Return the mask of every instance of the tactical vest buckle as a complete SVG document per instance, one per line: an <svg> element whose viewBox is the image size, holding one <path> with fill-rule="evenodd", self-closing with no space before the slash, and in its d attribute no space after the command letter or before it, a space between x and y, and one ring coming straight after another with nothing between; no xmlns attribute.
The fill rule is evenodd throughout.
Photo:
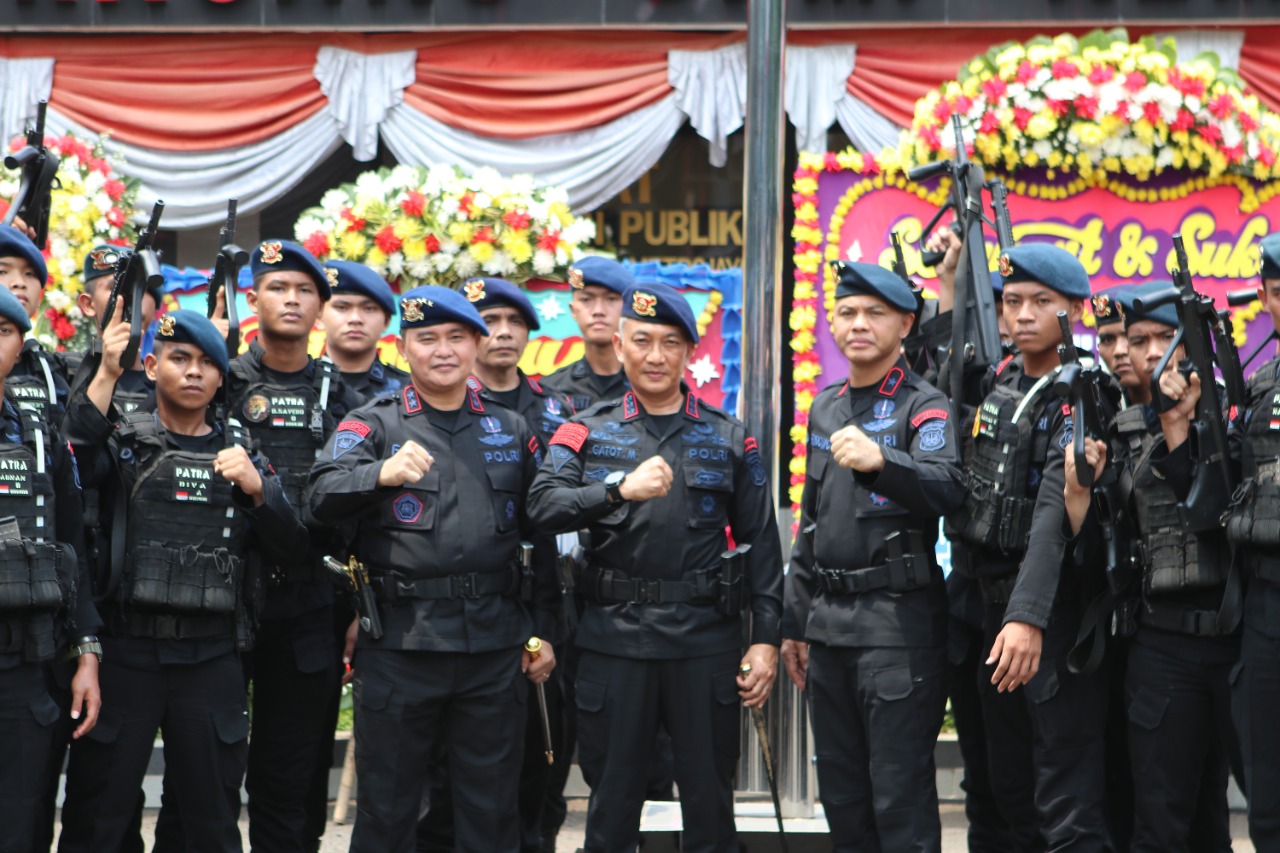
<svg viewBox="0 0 1280 853"><path fill-rule="evenodd" d="M450 597L455 598L478 598L475 581L475 575L471 573L461 575L450 576Z"/></svg>
<svg viewBox="0 0 1280 853"><path fill-rule="evenodd" d="M661 581L638 578L631 579L633 591L630 603L637 604L660 603L662 598Z"/></svg>

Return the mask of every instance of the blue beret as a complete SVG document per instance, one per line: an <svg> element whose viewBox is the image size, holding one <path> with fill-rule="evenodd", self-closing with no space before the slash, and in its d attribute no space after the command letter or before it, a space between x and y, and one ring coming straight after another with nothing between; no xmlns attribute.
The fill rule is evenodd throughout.
<svg viewBox="0 0 1280 853"><path fill-rule="evenodd" d="M1131 285L1121 285L1102 290L1092 295L1091 300L1091 307L1094 315L1097 328L1110 324L1123 323L1126 318L1126 313L1132 310L1132 304L1130 297Z"/></svg>
<svg viewBox="0 0 1280 853"><path fill-rule="evenodd" d="M1146 320L1154 321L1176 329L1180 324L1176 303L1170 303L1139 313L1134 304L1135 300L1151 296L1159 292L1177 288L1172 281L1158 280L1130 287L1121 297L1126 314L1124 318L1126 329L1135 322Z"/></svg>
<svg viewBox="0 0 1280 853"><path fill-rule="evenodd" d="M512 283L500 278L471 278L464 283L463 292L468 301L480 312L497 305L505 305L516 309L523 315L530 329L535 331L541 327L533 306L527 295Z"/></svg>
<svg viewBox="0 0 1280 853"><path fill-rule="evenodd" d="M87 283L106 276L114 276L117 260L126 259L133 254L133 249L129 247L101 244L86 254L83 265L82 278L83 282ZM147 292L151 294L157 306L161 304L163 296L163 286L148 287Z"/></svg>
<svg viewBox="0 0 1280 853"><path fill-rule="evenodd" d="M1276 232L1262 239L1259 244L1261 254L1260 271L1261 278L1267 279L1280 278L1280 232Z"/></svg>
<svg viewBox="0 0 1280 853"><path fill-rule="evenodd" d="M588 285L600 286L625 296L626 292L637 283L631 274L620 262L599 256L589 256L581 259L568 268L568 279L572 289L581 289Z"/></svg>
<svg viewBox="0 0 1280 853"><path fill-rule="evenodd" d="M990 275L991 285L996 294L1003 294L1004 280L998 271L991 271Z"/></svg>
<svg viewBox="0 0 1280 853"><path fill-rule="evenodd" d="M490 335L488 329L474 306L459 291L439 286L420 286L400 295L401 330L456 322L469 326L486 336Z"/></svg>
<svg viewBox="0 0 1280 853"><path fill-rule="evenodd" d="M14 323L24 335L32 328L31 321L22 302L5 286L0 285L0 319L8 320Z"/></svg>
<svg viewBox="0 0 1280 853"><path fill-rule="evenodd" d="M678 327L690 342L697 343L699 339L695 318L687 300L676 290L670 286L656 281L640 281L623 295L622 317L644 322Z"/></svg>
<svg viewBox="0 0 1280 853"><path fill-rule="evenodd" d="M215 363L224 376L229 369L229 359L225 337L203 313L187 309L179 309L170 312L159 318L154 340L159 343L189 343L196 346Z"/></svg>
<svg viewBox="0 0 1280 853"><path fill-rule="evenodd" d="M1044 243L1025 243L1010 248L999 255L998 269L1006 285L1022 282L1038 282L1070 299L1088 299L1091 294L1088 276L1082 264L1069 252L1059 247Z"/></svg>
<svg viewBox="0 0 1280 853"><path fill-rule="evenodd" d="M9 225L0 225L0 257L16 257L26 260L35 270L39 277L42 288L47 282L48 274L46 263L40 251L26 234Z"/></svg>
<svg viewBox="0 0 1280 853"><path fill-rule="evenodd" d="M316 284L322 300L329 300L331 293L330 287L331 279L317 259L303 247L295 242L282 240L267 240L260 243L252 253L250 263L252 277L256 280L259 276L272 271L299 271L308 274Z"/></svg>
<svg viewBox="0 0 1280 853"><path fill-rule="evenodd" d="M373 300L389 315L394 314L396 309L395 294L383 278L364 264L341 260L331 260L324 264L325 271L332 270L336 272L336 280L330 279L331 293L351 293L365 296Z"/></svg>
<svg viewBox="0 0 1280 853"><path fill-rule="evenodd" d="M915 297L908 286L899 275L888 269L875 264L859 262L835 261L833 265L838 279L835 295L836 299L857 295L869 295L880 299L897 310L914 313L917 309Z"/></svg>

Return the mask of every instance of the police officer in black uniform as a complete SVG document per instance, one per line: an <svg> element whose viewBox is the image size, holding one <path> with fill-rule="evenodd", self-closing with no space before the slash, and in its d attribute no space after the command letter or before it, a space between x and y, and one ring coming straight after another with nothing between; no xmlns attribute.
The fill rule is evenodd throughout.
<svg viewBox="0 0 1280 853"><path fill-rule="evenodd" d="M515 284L499 278L473 278L464 283L462 293L478 312L490 333L479 342L471 384L484 401L502 405L521 415L545 446L557 429L573 412L566 397L546 388L518 367L532 332L540 327L535 309L526 295ZM548 788L555 766L546 761L541 709L531 701L525 735L525 752L521 770L519 797L521 846L524 853L537 853L543 846L544 806L550 798ZM446 772L432 786L429 809L419 828L418 852L453 848L452 809ZM567 765L570 757L564 746L564 704L558 677L554 677L544 685L554 753ZM540 558L551 558L555 552L554 536L538 540ZM546 638L557 648L567 633L563 620ZM574 607L573 600L563 601L563 607ZM564 820L562 814L554 825L558 826Z"/></svg>
<svg viewBox="0 0 1280 853"><path fill-rule="evenodd" d="M321 312L321 322L326 338L325 356L337 365L347 389L365 403L379 394L400 390L408 381L408 373L378 358L378 345L396 309L395 295L384 279L364 264L332 259L323 265L330 271L331 295Z"/></svg>
<svg viewBox="0 0 1280 853"><path fill-rule="evenodd" d="M20 406L33 411L43 420L57 426L65 411L68 389L64 368L58 359L32 336L24 342L18 361L12 367L6 380L6 387ZM48 275L46 263L40 251L25 233L12 226L0 225L0 285L7 287L27 311L29 329L40 308Z"/></svg>
<svg viewBox="0 0 1280 853"><path fill-rule="evenodd" d="M1128 633L1124 704L1129 719L1128 741L1135 805L1131 847L1135 851L1176 850L1231 850L1226 790L1229 765L1240 763L1230 716L1229 674L1239 657L1238 605L1223 605L1226 588L1236 587L1230 600L1239 601L1238 578L1230 577L1231 556L1224 530L1191 533L1182 525L1177 505L1189 484L1190 458L1185 438L1197 394L1184 392L1179 406L1158 416L1148 404L1129 408L1141 413L1142 429L1131 429L1131 418L1117 419L1114 445L1128 457L1141 578L1135 579L1136 617L1116 620ZM1172 304L1138 314L1133 300L1173 286L1165 280L1133 288L1122 300L1129 352L1137 378L1147 385L1178 329L1178 314ZM1091 508L1090 490L1078 486L1074 454L1067 454L1068 514L1076 531ZM1087 449L1099 467L1107 449L1100 440Z"/></svg>
<svg viewBox="0 0 1280 853"><path fill-rule="evenodd" d="M553 618L554 589L521 565L521 539L532 532L525 515L525 495L542 457L542 445L518 414L485 402L467 384L479 338L488 333L477 312L461 294L445 287L419 287L401 296L401 352L409 362L412 381L397 395L383 395L349 415L339 426L312 472L311 508L325 522L357 521L355 551L377 583L383 637L361 633L355 664L358 810L351 850L363 853L405 853L413 848L419 808L431 759L439 742L447 745L458 850L519 851L516 794L526 717L526 678L545 683L555 660L549 643L535 660L522 645ZM537 620L529 612L535 595L539 597Z"/></svg>
<svg viewBox="0 0 1280 853"><path fill-rule="evenodd" d="M701 401L681 381L699 334L688 303L675 289L657 283L636 285L626 297L615 346L632 388L619 399L596 405L558 429L530 495L531 515L543 531L590 530L589 566L577 586L588 602L576 640L582 651L577 683L580 764L591 791L585 849L591 852L628 850L636 844L654 735L660 722L671 736L683 816L682 850L703 852L738 850L733 816L732 777L739 751L739 699L756 706L766 700L775 674L782 587L780 542L765 472L756 444L738 420ZM725 560L726 526L745 553ZM743 610L751 611L750 647L742 654ZM749 673L739 676L739 663L752 665Z"/></svg>
<svg viewBox="0 0 1280 853"><path fill-rule="evenodd" d="M101 626L82 552L82 513L75 459L56 426L41 419L35 411L21 408L6 386L0 406L0 735L0 793L0 852L19 853L48 849L62 746L70 735L81 739L95 727L100 707L98 673L102 650L97 635ZM32 328L24 305L7 289L0 286L0 385L21 354L24 334ZM13 269L13 255L0 257L0 269ZM24 260L35 268L33 257Z"/></svg>
<svg viewBox="0 0 1280 853"><path fill-rule="evenodd" d="M947 591L935 554L939 518L959 507L965 489L948 398L907 368L900 349L912 326L916 304L912 292L894 272L872 264L840 262L832 324L835 340L850 363L848 380L820 392L811 409L802 515L786 584L782 656L793 682L809 692L820 791L835 851L942 849L933 753L946 702Z"/></svg>
<svg viewBox="0 0 1280 853"><path fill-rule="evenodd" d="M1280 530L1275 521L1280 512L1280 443L1277 439L1277 414L1280 410L1280 356L1262 365L1247 383L1247 406L1230 423L1234 454L1238 456L1243 481L1228 514L1227 531L1246 581L1240 663L1231 673L1233 715L1243 757L1243 785L1248 796L1248 819L1251 839L1259 851L1280 850L1280 764L1274 758L1280 754L1280 730L1275 723L1275 709L1280 706L1280 593ZM1261 265L1258 294L1276 329L1280 333L1280 233L1274 233L1260 240Z"/></svg>
<svg viewBox="0 0 1280 853"><path fill-rule="evenodd" d="M597 256L589 256L578 261L568 269L568 280L573 292L570 303L570 311L582 333L585 349L582 358L564 366L541 381L543 385L568 397L575 410L581 412L595 402L620 398L628 388L627 379L613 347L613 338L621 314L623 294L635 283L631 273L617 261Z"/></svg>
<svg viewBox="0 0 1280 853"><path fill-rule="evenodd" d="M341 679L341 649L334 631L334 588L319 558L336 548L334 527L321 528L311 524L311 548L296 550L294 559L264 564L265 603L253 651L246 659L246 671L253 681L254 735L250 744L246 779L250 844L255 850L311 851L318 845L316 814L326 808L311 780L323 771L321 757L333 737L334 706ZM308 356L309 335L329 294L329 275L303 247L289 241L266 240L251 255L253 288L246 297L258 317L258 336L247 352L232 360L228 377L227 412L248 429L272 464L289 501L307 522L304 494L310 467L335 425L352 405L335 364Z"/></svg>
<svg viewBox="0 0 1280 853"><path fill-rule="evenodd" d="M1020 850L1056 849L1073 844L1092 850L1112 850L1103 800L1107 674L1104 667L1084 676L1070 673L1066 658L1076 639L1086 595L1079 572L1065 553L1063 526L1063 451L1073 436L1069 407L1053 392L1061 335L1055 314L1063 310L1076 323L1090 294L1088 277L1080 263L1064 249L1044 244L1021 244L1006 251L999 257L1005 318L1020 354L1007 357L988 375L986 393L975 413L965 460L970 485L963 508L948 518L950 534L965 541L956 557L970 561L965 570L977 576L984 595L987 658L979 677L993 791Z"/></svg>
<svg viewBox="0 0 1280 853"><path fill-rule="evenodd" d="M1125 328L1125 312L1134 288L1130 285L1122 285L1096 292L1091 298L1091 305L1095 319L1095 328L1097 335L1097 351L1107 369L1118 381L1123 391L1126 404L1144 404L1150 401L1150 389L1141 380L1131 359Z"/></svg>
<svg viewBox="0 0 1280 853"><path fill-rule="evenodd" d="M264 458L250 455L249 436L237 423L210 419L209 408L229 369L225 338L202 313L178 309L161 318L145 369L156 386L155 407L124 414L113 407L112 394L129 328L117 321L105 331L101 367L83 395L76 396L67 417L72 442L86 459L87 481L116 498L104 504L111 536L111 578L104 601L106 661L101 675L107 711L96 730L72 748L59 851L98 851L118 848L134 815L157 729L164 734L168 787L166 803L182 826L186 850L240 851L239 792L246 761L249 722L244 677L237 652L249 646L255 579L245 570L251 546L285 557L307 546L307 534Z"/></svg>

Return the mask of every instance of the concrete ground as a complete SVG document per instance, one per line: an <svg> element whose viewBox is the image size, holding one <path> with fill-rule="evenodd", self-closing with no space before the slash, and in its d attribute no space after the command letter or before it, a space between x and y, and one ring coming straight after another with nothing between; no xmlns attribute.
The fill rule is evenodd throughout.
<svg viewBox="0 0 1280 853"><path fill-rule="evenodd" d="M943 829L943 853L962 853L966 850L965 835L966 824L962 808L959 804L946 803L941 806ZM557 850L561 853L573 853L582 845L586 810L586 799L571 799L569 803L569 812L567 822L558 839ZM344 853L348 850L352 828L350 824L336 825L330 822L321 846L321 853ZM1242 853L1254 851L1254 846L1248 841L1244 815L1234 812L1232 816L1233 852ZM144 838L150 839L155 824L156 810L148 809L144 817ZM241 827L247 844L247 822L242 818Z"/></svg>

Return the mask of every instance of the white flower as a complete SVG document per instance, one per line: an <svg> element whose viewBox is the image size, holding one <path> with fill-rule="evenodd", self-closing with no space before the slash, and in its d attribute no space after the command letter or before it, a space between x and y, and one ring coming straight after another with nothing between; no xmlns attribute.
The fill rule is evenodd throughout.
<svg viewBox="0 0 1280 853"><path fill-rule="evenodd" d="M417 168L404 164L399 164L390 173L387 180L387 185L395 189L404 190L418 188L422 182L422 176Z"/></svg>
<svg viewBox="0 0 1280 853"><path fill-rule="evenodd" d="M1238 124L1234 121L1229 120L1221 123L1220 126L1222 134L1222 146L1227 147L1231 147L1239 144L1242 138Z"/></svg>
<svg viewBox="0 0 1280 853"><path fill-rule="evenodd" d="M72 302L65 312L69 320L77 324L84 320L85 316L79 307L78 303Z"/></svg>
<svg viewBox="0 0 1280 853"><path fill-rule="evenodd" d="M56 310L60 312L65 312L67 308L71 305L73 301L69 294L64 291L53 288L48 288L45 294L45 301Z"/></svg>
<svg viewBox="0 0 1280 853"><path fill-rule="evenodd" d="M1032 147L1032 151L1042 159L1047 158L1054 148L1053 142L1047 139L1035 141Z"/></svg>
<svg viewBox="0 0 1280 853"><path fill-rule="evenodd" d="M554 270L556 266L556 259L554 254L548 250L544 249L538 249L534 254L532 261L533 271L538 275L543 276L551 274Z"/></svg>
<svg viewBox="0 0 1280 853"><path fill-rule="evenodd" d="M596 226L594 220L584 217L576 219L561 232L561 240L566 243L577 245L585 244L596 237Z"/></svg>
<svg viewBox="0 0 1280 853"><path fill-rule="evenodd" d="M689 364L688 369L698 388L702 387L715 379L720 378L721 374L712 362L709 355L704 355L699 359Z"/></svg>
<svg viewBox="0 0 1280 853"><path fill-rule="evenodd" d="M492 195L484 192L477 192L474 198L474 206L480 209L484 209L489 207L493 204Z"/></svg>
<svg viewBox="0 0 1280 853"><path fill-rule="evenodd" d="M404 256L402 252L397 251L392 253L388 258L387 268L388 270L388 277L393 278L399 278L404 270Z"/></svg>
<svg viewBox="0 0 1280 853"><path fill-rule="evenodd" d="M474 172L472 176L472 185L482 192L492 195L501 193L504 188L504 181L502 175L495 169L491 167L482 167Z"/></svg>
<svg viewBox="0 0 1280 853"><path fill-rule="evenodd" d="M327 232L332 229L326 227L324 223L318 218L313 216L302 216L297 222L295 226L295 239L300 242L304 241L313 234L317 232Z"/></svg>
<svg viewBox="0 0 1280 853"><path fill-rule="evenodd" d="M519 269L508 253L502 250L496 250L493 254L482 266L484 270L492 275L501 276L510 274Z"/></svg>
<svg viewBox="0 0 1280 853"><path fill-rule="evenodd" d="M406 270L409 276L418 281L424 281L430 277L434 270L430 258L420 258L412 261L406 266Z"/></svg>
<svg viewBox="0 0 1280 853"><path fill-rule="evenodd" d="M468 251L459 254L454 262L453 267L455 274L460 278L466 278L475 274L478 268L478 264Z"/></svg>
<svg viewBox="0 0 1280 853"><path fill-rule="evenodd" d="M434 256L431 261L439 273L446 273L455 261L455 252L446 253L442 251Z"/></svg>
<svg viewBox="0 0 1280 853"><path fill-rule="evenodd" d="M73 213L78 214L83 212L88 205L88 201L83 194L75 194L68 197L67 201L68 209Z"/></svg>
<svg viewBox="0 0 1280 853"><path fill-rule="evenodd" d="M350 199L345 191L339 187L328 191L323 195L320 201L320 207L330 216L335 218L339 216L343 208L349 206Z"/></svg>
<svg viewBox="0 0 1280 853"><path fill-rule="evenodd" d="M357 177L355 184L357 201L366 199L377 200L384 199L387 193L380 176L375 172L366 172Z"/></svg>

